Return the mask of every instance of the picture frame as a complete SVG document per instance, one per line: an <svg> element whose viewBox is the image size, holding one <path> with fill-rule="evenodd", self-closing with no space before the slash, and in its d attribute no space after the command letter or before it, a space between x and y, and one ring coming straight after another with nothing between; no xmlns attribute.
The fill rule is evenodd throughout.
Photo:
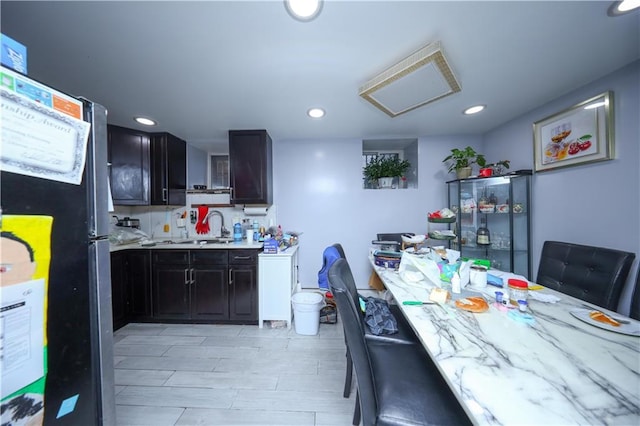
<svg viewBox="0 0 640 426"><path fill-rule="evenodd" d="M608 91L577 104L565 110L547 117L534 123L533 127L534 139L534 172L541 172L614 159L613 92Z"/></svg>

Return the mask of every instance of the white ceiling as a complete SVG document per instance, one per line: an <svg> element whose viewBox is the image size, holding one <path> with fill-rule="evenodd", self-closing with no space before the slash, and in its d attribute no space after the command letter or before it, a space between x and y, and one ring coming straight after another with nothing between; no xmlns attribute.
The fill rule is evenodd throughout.
<svg viewBox="0 0 640 426"><path fill-rule="evenodd" d="M209 149L213 142L226 144L228 129L266 128L274 139L375 138L413 138L426 135L483 133L561 95L640 58L640 12L613 18L606 16L610 1L489 2L479 1L327 1L317 20L305 23L290 18L281 1L135 2L1 2L1 31L27 46L29 75L72 94L85 96L108 107L110 123L141 129L131 118L141 114L159 120L158 131L169 131L195 145ZM365 82L421 47L438 39L463 91L392 119L358 96L358 90ZM461 110L478 103L488 104L487 110L475 116L462 116ZM315 106L326 108L328 114L321 120L307 118L306 109Z"/></svg>

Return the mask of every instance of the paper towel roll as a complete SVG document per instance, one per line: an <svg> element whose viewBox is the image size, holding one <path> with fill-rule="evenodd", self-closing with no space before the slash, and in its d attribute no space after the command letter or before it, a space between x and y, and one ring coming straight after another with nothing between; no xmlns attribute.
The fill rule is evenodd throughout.
<svg viewBox="0 0 640 426"><path fill-rule="evenodd" d="M245 206L244 209L244 214L247 216L265 216L267 215L268 207L257 207Z"/></svg>

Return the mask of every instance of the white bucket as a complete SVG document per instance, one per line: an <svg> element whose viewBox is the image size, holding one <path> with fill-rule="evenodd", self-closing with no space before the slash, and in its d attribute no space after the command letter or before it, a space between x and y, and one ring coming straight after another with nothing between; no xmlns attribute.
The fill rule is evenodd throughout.
<svg viewBox="0 0 640 426"><path fill-rule="evenodd" d="M325 304L323 295L317 292L298 292L293 294L292 299L292 304L294 311L294 324L296 333L303 335L315 335L318 333L319 325L319 317L320 311Z"/></svg>

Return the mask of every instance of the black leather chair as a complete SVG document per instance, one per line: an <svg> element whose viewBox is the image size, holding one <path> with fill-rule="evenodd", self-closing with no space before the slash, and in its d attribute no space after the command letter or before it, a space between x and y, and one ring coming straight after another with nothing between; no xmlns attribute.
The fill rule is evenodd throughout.
<svg viewBox="0 0 640 426"><path fill-rule="evenodd" d="M629 316L637 320L640 320L640 267L639 265L636 277L636 281L631 303L630 312Z"/></svg>
<svg viewBox="0 0 640 426"><path fill-rule="evenodd" d="M422 345L397 344L393 342L366 338L359 313L353 306L345 279L349 274L347 261L339 258L329 269L329 282L343 322L346 340L354 364L358 387L356 405L354 412L353 425L359 424L362 418L362 426L379 425L459 425L470 424L469 419L434 363Z"/></svg>
<svg viewBox="0 0 640 426"><path fill-rule="evenodd" d="M580 299L611 310L616 310L622 290L629 273L635 254L618 250L599 247L595 247L555 241L546 241L543 246L537 278L537 283Z"/></svg>
<svg viewBox="0 0 640 426"><path fill-rule="evenodd" d="M361 319L362 325L366 338L400 344L420 344L419 340L409 323L408 323L397 305L389 305L390 310L396 320L398 327L398 332L390 335L379 335L373 334L368 326L365 322L365 318L360 308L359 301L360 296L348 262L346 262L343 272L343 281L347 289L347 294L351 303ZM352 379L352 360L347 345L347 367L343 397L348 398L350 394ZM340 254L341 258L346 260L346 256L341 244L337 243L332 245Z"/></svg>

